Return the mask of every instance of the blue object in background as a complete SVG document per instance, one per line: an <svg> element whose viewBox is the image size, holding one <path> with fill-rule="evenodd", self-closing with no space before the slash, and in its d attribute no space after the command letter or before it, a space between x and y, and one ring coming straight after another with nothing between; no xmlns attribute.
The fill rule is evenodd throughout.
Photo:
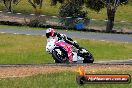
<svg viewBox="0 0 132 88"><path fill-rule="evenodd" d="M83 23L77 23L75 26L76 29L79 30L84 29L84 27L85 27Z"/></svg>

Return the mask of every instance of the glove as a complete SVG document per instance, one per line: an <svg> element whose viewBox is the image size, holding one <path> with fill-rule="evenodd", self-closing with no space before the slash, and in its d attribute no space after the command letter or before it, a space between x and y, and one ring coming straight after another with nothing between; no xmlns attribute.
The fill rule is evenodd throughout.
<svg viewBox="0 0 132 88"><path fill-rule="evenodd" d="M77 42L78 41L73 41L75 47L78 48L79 48L79 46Z"/></svg>
<svg viewBox="0 0 132 88"><path fill-rule="evenodd" d="M64 34L60 34L63 39L67 36Z"/></svg>
<svg viewBox="0 0 132 88"><path fill-rule="evenodd" d="M74 44L78 44L77 43L76 39L75 41L73 41Z"/></svg>

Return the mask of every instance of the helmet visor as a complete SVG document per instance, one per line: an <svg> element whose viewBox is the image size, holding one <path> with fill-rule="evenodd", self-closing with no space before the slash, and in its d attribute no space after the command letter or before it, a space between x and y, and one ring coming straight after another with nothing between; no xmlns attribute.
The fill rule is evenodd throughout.
<svg viewBox="0 0 132 88"><path fill-rule="evenodd" d="M49 38L51 35L51 33L46 33L46 37Z"/></svg>

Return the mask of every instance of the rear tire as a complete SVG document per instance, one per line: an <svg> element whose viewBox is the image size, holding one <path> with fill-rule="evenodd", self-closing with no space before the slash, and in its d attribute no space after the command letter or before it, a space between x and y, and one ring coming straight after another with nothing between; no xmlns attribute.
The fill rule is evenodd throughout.
<svg viewBox="0 0 132 88"><path fill-rule="evenodd" d="M57 48L53 49L52 54L52 56L55 61L55 63L65 63L70 62L68 60L68 56L66 51L62 48L60 47L55 47ZM60 50L62 54L60 54L62 55L58 54L57 49L59 49Z"/></svg>

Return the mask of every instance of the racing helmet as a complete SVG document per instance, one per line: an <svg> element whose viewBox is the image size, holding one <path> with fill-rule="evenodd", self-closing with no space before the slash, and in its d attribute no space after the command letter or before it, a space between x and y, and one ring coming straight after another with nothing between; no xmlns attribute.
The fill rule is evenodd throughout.
<svg viewBox="0 0 132 88"><path fill-rule="evenodd" d="M46 31L46 36L47 38L52 37L54 36L55 30L52 28L48 28Z"/></svg>

